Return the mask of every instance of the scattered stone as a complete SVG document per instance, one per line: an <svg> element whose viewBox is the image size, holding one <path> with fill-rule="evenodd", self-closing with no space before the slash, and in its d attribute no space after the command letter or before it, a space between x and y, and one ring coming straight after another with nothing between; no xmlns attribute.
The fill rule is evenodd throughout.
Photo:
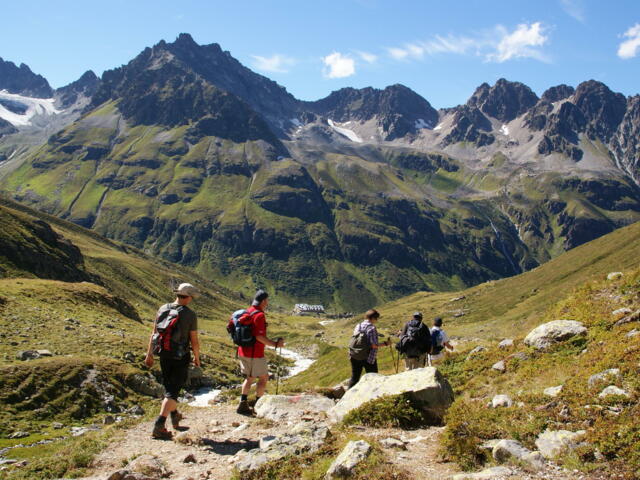
<svg viewBox="0 0 640 480"><path fill-rule="evenodd" d="M503 439L498 441L494 446L492 450L493 458L500 463L504 463L513 458L528 465L537 470L544 468L545 462L540 452L534 452L524 447L519 441Z"/></svg>
<svg viewBox="0 0 640 480"><path fill-rule="evenodd" d="M505 362L501 360L492 365L492 367L491 368L500 372L503 373L506 371L506 367Z"/></svg>
<svg viewBox="0 0 640 480"><path fill-rule="evenodd" d="M503 394L498 394L500 395L495 395L492 400L491 405L492 408L507 407L511 407L513 406L513 402L510 396Z"/></svg>
<svg viewBox="0 0 640 480"><path fill-rule="evenodd" d="M333 401L325 396L321 395L296 395L292 396L280 395L263 395L254 407L256 412L257 417L279 422L287 420L298 420L303 416L310 414L323 414L335 405Z"/></svg>
<svg viewBox="0 0 640 480"><path fill-rule="evenodd" d="M466 358L467 360L474 357L475 356L482 352L485 352L487 349L485 347L481 346L477 346L471 350L468 354Z"/></svg>
<svg viewBox="0 0 640 480"><path fill-rule="evenodd" d="M40 358L40 356L36 350L27 350L23 351L20 351L16 353L16 359L23 361L24 361L32 360Z"/></svg>
<svg viewBox="0 0 640 480"><path fill-rule="evenodd" d="M340 384L333 387L332 388L329 392L328 398L334 399L338 400L342 398L346 392L346 389L344 385Z"/></svg>
<svg viewBox="0 0 640 480"><path fill-rule="evenodd" d="M96 425L89 425L91 426L83 427L71 427L71 435L75 437L84 435L85 434L91 431L95 431L100 430L100 427Z"/></svg>
<svg viewBox="0 0 640 480"><path fill-rule="evenodd" d="M151 376L136 373L127 378L127 385L137 393L158 398L163 397L165 391L163 386L160 384Z"/></svg>
<svg viewBox="0 0 640 480"><path fill-rule="evenodd" d="M193 453L189 454L181 461L184 463L197 463L197 461L194 455Z"/></svg>
<svg viewBox="0 0 640 480"><path fill-rule="evenodd" d="M326 438L329 434L327 426L323 424L318 424L301 423L294 426L290 432L279 436L264 449L255 448L248 451L242 450L235 455L231 461L240 472L254 470L269 462L278 460L289 456L296 455L306 451L313 452L317 451L324 443Z"/></svg>
<svg viewBox="0 0 640 480"><path fill-rule="evenodd" d="M108 415L104 417L103 422L104 425L110 425L115 423L115 419L113 416L109 415Z"/></svg>
<svg viewBox="0 0 640 480"><path fill-rule="evenodd" d="M276 436L272 435L268 435L261 438L259 444L259 448L261 449L265 449L269 447L277 438Z"/></svg>
<svg viewBox="0 0 640 480"><path fill-rule="evenodd" d="M36 351L40 358L41 357L50 357L54 355L48 350L44 349L39 349L41 350L36 350Z"/></svg>
<svg viewBox="0 0 640 480"><path fill-rule="evenodd" d="M571 412L570 408L566 405L563 405L560 410L558 414L561 418L568 418L571 416Z"/></svg>
<svg viewBox="0 0 640 480"><path fill-rule="evenodd" d="M640 335L640 331L636 329L633 329L625 335L625 337L630 338L632 338L638 335Z"/></svg>
<svg viewBox="0 0 640 480"><path fill-rule="evenodd" d="M627 307L622 307L624 308L620 308L612 312L613 317L614 316L618 316L625 315L629 314L633 312L633 310Z"/></svg>
<svg viewBox="0 0 640 480"><path fill-rule="evenodd" d="M380 442L381 445L386 448L394 448L402 450L406 450L407 448L405 442L402 441L396 438L390 437L383 439Z"/></svg>
<svg viewBox="0 0 640 480"><path fill-rule="evenodd" d="M590 376L588 380L588 385L591 387L599 383L609 382L619 380L621 377L620 368L612 368Z"/></svg>
<svg viewBox="0 0 640 480"><path fill-rule="evenodd" d="M141 416L145 414L145 413L144 409L140 406L139 405L135 405L133 406L127 410L127 413L132 414L130 415Z"/></svg>
<svg viewBox="0 0 640 480"><path fill-rule="evenodd" d="M233 430L233 433L236 433L245 430L249 427L249 424L247 423L243 423L237 427Z"/></svg>
<svg viewBox="0 0 640 480"><path fill-rule="evenodd" d="M452 480L501 480L513 474L515 472L511 469L503 466L496 466L498 467L493 467L474 473L463 473L457 474L452 477Z"/></svg>
<svg viewBox="0 0 640 480"><path fill-rule="evenodd" d="M555 344L576 336L583 336L587 334L587 329L581 322L570 320L556 320L538 326L528 334L524 341L528 345L538 350L546 350Z"/></svg>
<svg viewBox="0 0 640 480"><path fill-rule="evenodd" d="M231 424L231 426L235 428L240 426L240 422L234 421Z"/></svg>
<svg viewBox="0 0 640 480"><path fill-rule="evenodd" d="M502 349L506 349L510 348L514 346L514 340L509 338L502 340L498 345L499 348Z"/></svg>
<svg viewBox="0 0 640 480"><path fill-rule="evenodd" d="M128 362L133 363L136 361L136 355L131 352L127 352L123 355L123 359Z"/></svg>
<svg viewBox="0 0 640 480"><path fill-rule="evenodd" d="M200 438L193 433L189 431L185 431L177 433L173 436L173 440L177 443L184 445L199 445L202 443Z"/></svg>
<svg viewBox="0 0 640 480"><path fill-rule="evenodd" d="M28 432L22 431L18 431L13 433L7 438L12 439L18 439L27 437L31 434Z"/></svg>
<svg viewBox="0 0 640 480"><path fill-rule="evenodd" d="M426 367L403 372L398 374L386 376L374 373L368 373L362 376L359 382L345 393L344 397L332 408L328 412L329 419L333 423L341 421L347 413L367 402L385 395L395 395L403 393L410 393L414 399L418 402L435 423L440 421L453 401L453 391L449 383L435 367Z"/></svg>
<svg viewBox="0 0 640 480"><path fill-rule="evenodd" d="M529 359L531 357L525 352L518 352L514 354L509 358L513 358L516 359L520 361L525 361Z"/></svg>
<svg viewBox="0 0 640 480"><path fill-rule="evenodd" d="M129 463L126 468L131 472L140 473L147 476L160 478L169 476L170 474L163 462L156 457L148 454L136 458Z"/></svg>
<svg viewBox="0 0 640 480"><path fill-rule="evenodd" d="M557 397L563 389L563 385L558 385L560 386L550 387L544 389L543 394L550 397Z"/></svg>
<svg viewBox="0 0 640 480"><path fill-rule="evenodd" d="M55 429L60 429L64 428L64 425L61 423L57 422L53 422L51 426Z"/></svg>
<svg viewBox="0 0 640 480"><path fill-rule="evenodd" d="M622 277L624 273L620 272L612 272L607 275L607 280L612 281L612 280L616 280Z"/></svg>
<svg viewBox="0 0 640 480"><path fill-rule="evenodd" d="M616 322L615 325L618 326L628 323L636 321L640 321L640 309L624 317Z"/></svg>
<svg viewBox="0 0 640 480"><path fill-rule="evenodd" d="M581 445L579 440L585 435L586 431L582 430L575 432L564 430L555 431L547 430L538 436L535 442L536 445L543 457L547 459L552 459L567 450L571 451Z"/></svg>
<svg viewBox="0 0 640 480"><path fill-rule="evenodd" d="M338 478L351 476L356 466L366 459L371 450L370 444L363 440L359 440L357 441L350 441L330 466L326 473L324 478L327 480Z"/></svg>
<svg viewBox="0 0 640 480"><path fill-rule="evenodd" d="M456 302L462 300L466 298L467 297L463 295L461 296L455 297L450 300L449 302L451 303Z"/></svg>
<svg viewBox="0 0 640 480"><path fill-rule="evenodd" d="M599 394L599 398L604 398L610 396L622 396L628 398L630 397L630 394L625 390L613 385L607 387Z"/></svg>

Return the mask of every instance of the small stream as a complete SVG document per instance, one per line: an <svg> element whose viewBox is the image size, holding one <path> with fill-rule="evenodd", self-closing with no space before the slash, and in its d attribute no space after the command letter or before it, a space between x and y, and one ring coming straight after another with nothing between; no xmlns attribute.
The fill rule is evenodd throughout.
<svg viewBox="0 0 640 480"><path fill-rule="evenodd" d="M313 364L315 360L310 358L305 357L299 353L288 349L283 348L278 350L278 354L284 358L289 359L294 361L294 365L287 368L287 374L282 376L283 379L292 377L308 369ZM194 400L188 403L190 406L201 407L208 407L213 400L220 394L222 390L208 387L204 387L193 393Z"/></svg>

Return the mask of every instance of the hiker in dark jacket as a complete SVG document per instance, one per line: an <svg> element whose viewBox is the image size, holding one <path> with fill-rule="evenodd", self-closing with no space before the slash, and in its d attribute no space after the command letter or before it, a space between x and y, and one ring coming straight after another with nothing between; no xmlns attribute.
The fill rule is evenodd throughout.
<svg viewBox="0 0 640 480"><path fill-rule="evenodd" d="M189 346L193 351L193 362L195 366L200 366L199 351L199 342L197 332L197 316L187 305L199 294L197 288L188 283L183 283L175 290L176 298L173 303L162 305L158 311L149 343L145 363L150 368L154 362L153 351L154 345L153 338L157 331L157 319L171 310L179 311L178 320L171 334L172 338L171 346L173 350L160 352L160 363L165 393L160 412L152 431L152 437L159 439L172 439L172 434L165 427L167 416L171 415L171 422L174 430L178 430L182 415L177 411L178 396L187 379L190 361Z"/></svg>
<svg viewBox="0 0 640 480"><path fill-rule="evenodd" d="M377 354L379 347L389 345L389 340L379 343L377 330L375 324L381 315L374 309L369 309L365 315L365 320L358 324L354 329L353 337L363 332L368 342L368 353L365 359L359 359L353 358L353 354L350 350L350 359L352 370L352 374L348 388L352 388L359 380L363 369L368 373L378 373Z"/></svg>
<svg viewBox="0 0 640 480"><path fill-rule="evenodd" d="M421 312L415 312L410 320L404 326L400 334L400 341L398 345L403 345L399 349L404 358L405 366L405 370L411 370L417 368L421 368L425 366L427 355L431 350L431 337L429 327L422 322L423 316Z"/></svg>

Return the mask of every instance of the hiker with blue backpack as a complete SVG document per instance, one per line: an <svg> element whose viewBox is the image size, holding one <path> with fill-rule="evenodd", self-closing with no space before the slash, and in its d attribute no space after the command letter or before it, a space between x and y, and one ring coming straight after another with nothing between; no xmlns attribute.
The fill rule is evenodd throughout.
<svg viewBox="0 0 640 480"><path fill-rule="evenodd" d="M166 429L165 424L168 416L171 415L171 423L174 430L179 430L182 416L177 410L178 398L181 389L187 381L189 365L191 360L189 350L193 350L193 362L195 366L200 366L199 345L196 314L187 306L198 294L197 288L188 283L181 283L175 291L176 297L175 302L162 305L158 310L144 363L150 368L154 362L154 354L159 355L162 374L162 381L165 388L165 392L159 415L154 424L152 432L152 438L167 440L172 439L172 433Z"/></svg>
<svg viewBox="0 0 640 480"><path fill-rule="evenodd" d="M412 317L404 326L402 330L399 334L400 340L396 345L396 349L404 358L405 366L405 370L411 370L417 368L421 368L425 366L427 354L431 353L432 347L432 341L429 327L422 322L423 316L421 312L415 312Z"/></svg>
<svg viewBox="0 0 640 480"><path fill-rule="evenodd" d="M264 395L269 378L268 365L264 354L265 346L270 346L276 348L282 348L285 343L283 338L272 340L267 337L267 326L265 311L268 306L268 293L260 288L254 296L251 307L245 310L239 310L233 313L227 327L228 331L237 347L237 355L240 365L241 372L245 379L242 385L241 399L236 411L243 415L253 415L254 411L248 399L252 384L257 380L256 393L256 399L253 405Z"/></svg>
<svg viewBox="0 0 640 480"><path fill-rule="evenodd" d="M349 354L352 370L352 374L348 388L352 388L359 380L363 369L368 373L378 373L377 354L380 347L390 345L389 340L379 343L377 329L375 325L380 317L379 312L374 309L370 309L365 314L365 319L355 327L349 345Z"/></svg>
<svg viewBox="0 0 640 480"><path fill-rule="evenodd" d="M436 317L433 322L433 327L431 328L432 350L429 356L429 367L440 362L444 359L446 350L453 350L454 348L449 341L450 340L447 334L442 328L443 322L441 317Z"/></svg>

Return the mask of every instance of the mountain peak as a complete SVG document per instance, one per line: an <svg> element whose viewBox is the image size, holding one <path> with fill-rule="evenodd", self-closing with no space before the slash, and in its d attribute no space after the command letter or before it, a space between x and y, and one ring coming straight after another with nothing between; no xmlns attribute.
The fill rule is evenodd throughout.
<svg viewBox="0 0 640 480"><path fill-rule="evenodd" d="M49 98L53 96L53 90L46 79L40 75L35 74L25 63L21 63L18 68L13 62L3 60L0 56L0 90L5 89L9 92L37 98Z"/></svg>
<svg viewBox="0 0 640 480"><path fill-rule="evenodd" d="M503 122L508 122L521 115L537 103L538 97L529 87L522 83L509 81L501 77L491 88L487 83L481 84L467 102L467 106L479 108L482 112Z"/></svg>

